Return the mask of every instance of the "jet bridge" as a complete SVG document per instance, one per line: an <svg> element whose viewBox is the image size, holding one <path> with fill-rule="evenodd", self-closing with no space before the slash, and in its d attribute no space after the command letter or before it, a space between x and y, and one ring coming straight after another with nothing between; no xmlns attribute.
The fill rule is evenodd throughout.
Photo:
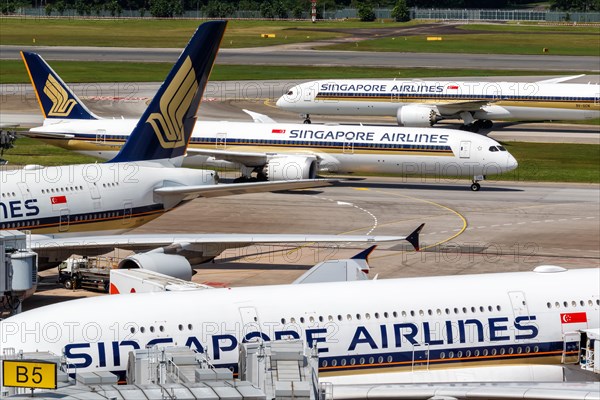
<svg viewBox="0 0 600 400"><path fill-rule="evenodd" d="M37 287L37 254L27 249L27 235L19 231L7 230L9 231L0 231L0 315L7 313L10 315L20 312L21 308L21 304L24 299L33 295Z"/></svg>

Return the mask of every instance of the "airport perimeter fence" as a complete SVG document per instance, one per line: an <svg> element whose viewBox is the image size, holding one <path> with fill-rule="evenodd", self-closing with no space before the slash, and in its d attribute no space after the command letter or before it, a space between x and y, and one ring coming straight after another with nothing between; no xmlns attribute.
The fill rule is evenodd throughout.
<svg viewBox="0 0 600 400"><path fill-rule="evenodd" d="M430 9L410 8L410 19L423 20L478 22L509 21L531 21L553 23L600 23L600 12L565 12L557 11L470 9ZM133 10L123 10L119 13L104 10L84 16L79 15L75 9L67 9L60 15L55 9L49 16L43 7L37 8L18 8L13 15L27 17L48 17L80 18L84 17L95 18L151 18L149 11ZM356 9L350 8L335 10L330 10L319 8L319 15L326 20L341 20L358 18ZM259 11L237 10L232 14L226 18L239 19L265 19ZM200 9L194 10L188 10L178 17L193 19L207 19L211 17ZM376 18L382 20L391 18L392 9L382 8L374 9ZM299 19L310 19L310 12L303 12Z"/></svg>

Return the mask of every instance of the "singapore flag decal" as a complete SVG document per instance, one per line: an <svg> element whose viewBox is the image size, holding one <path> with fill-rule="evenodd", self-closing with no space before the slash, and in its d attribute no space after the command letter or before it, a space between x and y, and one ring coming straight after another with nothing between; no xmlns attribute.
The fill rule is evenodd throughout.
<svg viewBox="0 0 600 400"><path fill-rule="evenodd" d="M54 205L63 204L67 203L67 201L66 196L55 196L50 198L51 204Z"/></svg>
<svg viewBox="0 0 600 400"><path fill-rule="evenodd" d="M587 321L587 317L586 312L575 312L571 313L562 313L560 314L561 322L562 324L577 323L586 323Z"/></svg>

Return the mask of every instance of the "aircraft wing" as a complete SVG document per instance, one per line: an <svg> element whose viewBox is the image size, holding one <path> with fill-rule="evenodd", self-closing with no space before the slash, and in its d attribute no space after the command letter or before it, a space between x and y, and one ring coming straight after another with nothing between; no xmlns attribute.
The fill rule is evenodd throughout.
<svg viewBox="0 0 600 400"><path fill-rule="evenodd" d="M263 153L241 152L225 150L191 148L190 146L187 150L187 156L201 155L215 158L216 159L242 164L249 167L261 166L266 164L268 160L267 154Z"/></svg>
<svg viewBox="0 0 600 400"><path fill-rule="evenodd" d="M300 189L327 186L332 184L333 180L317 179L308 179L306 180L280 181L264 182L239 183L211 185L185 186L179 186L163 187L154 189L155 195L170 196L188 196L183 200L187 200L199 197L203 197L208 198L243 194Z"/></svg>
<svg viewBox="0 0 600 400"><path fill-rule="evenodd" d="M457 101L435 102L434 104L438 109L438 111L442 114L459 112L460 111L479 111L482 107L494 102L492 101L487 101L478 100L476 101Z"/></svg>
<svg viewBox="0 0 600 400"><path fill-rule="evenodd" d="M560 83L571 80L579 78L585 76L585 74L579 74L581 75L567 76L566 76L537 81L537 82L534 83L547 84L553 84Z"/></svg>
<svg viewBox="0 0 600 400"><path fill-rule="evenodd" d="M74 254L82 256L95 256L107 253L117 248L137 252L135 253L150 251L179 255L190 259L192 264L198 264L209 261L227 249L243 247L253 244L292 243L369 243L407 240L415 249L419 250L419 241L418 237L422 225L408 236L337 235L285 234L142 234L104 235L77 237L54 237L50 235L31 235L29 248L38 254L39 258L40 270L46 269L59 263Z"/></svg>

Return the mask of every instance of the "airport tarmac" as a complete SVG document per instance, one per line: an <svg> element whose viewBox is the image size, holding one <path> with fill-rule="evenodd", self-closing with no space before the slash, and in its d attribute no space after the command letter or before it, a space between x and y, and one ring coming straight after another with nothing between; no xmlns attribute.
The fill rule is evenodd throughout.
<svg viewBox="0 0 600 400"><path fill-rule="evenodd" d="M422 222L426 223L421 238L423 251L417 253L408 249L405 243L382 243L370 257L371 275L384 278L445 275L531 270L540 265L557 265L567 268L600 267L600 248L599 237L600 199L598 185L554 183L483 182L481 192L470 192L468 180L413 179L370 177L362 178L354 177L324 188L281 193L254 194L212 199L197 199L136 230L135 233L208 233L285 233L407 235ZM349 257L369 246L348 245L334 246L313 244L298 248L290 246L254 246L226 251L212 263L202 265L192 280L217 286L239 286L290 283L317 262L327 259ZM37 294L24 305L25 309L73 297L93 296L99 293L61 290L55 283L56 270L42 272L45 277Z"/></svg>
<svg viewBox="0 0 600 400"><path fill-rule="evenodd" d="M599 71L597 56L566 56L546 54L534 55L442 53L418 53L316 50L311 49L322 43L305 43L302 44L233 49L221 49L216 60L216 64L262 65L320 66L422 68L455 68L508 70L555 71ZM4 45L0 47L0 59L20 59L19 51L31 51L39 53L48 60L90 61L159 62L174 63L182 50L177 48L150 48L39 46Z"/></svg>

